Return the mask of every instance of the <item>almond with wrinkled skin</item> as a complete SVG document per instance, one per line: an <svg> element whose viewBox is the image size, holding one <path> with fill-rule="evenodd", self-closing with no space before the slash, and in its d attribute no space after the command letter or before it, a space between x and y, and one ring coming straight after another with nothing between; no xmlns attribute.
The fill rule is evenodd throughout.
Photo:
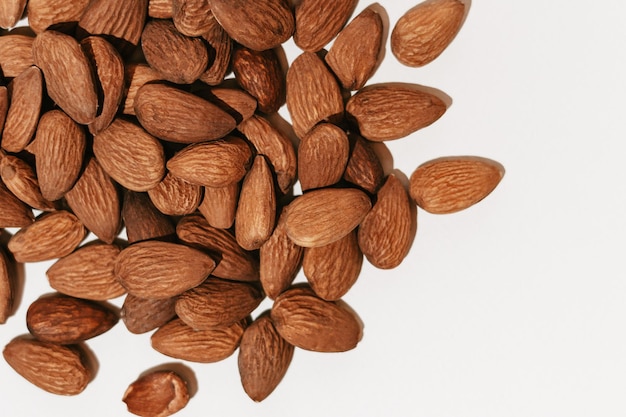
<svg viewBox="0 0 626 417"><path fill-rule="evenodd" d="M73 188L65 194L65 199L72 210L85 226L101 240L109 244L113 242L121 230L121 201L115 184L97 161L96 157L92 157L87 164L83 172Z"/></svg>
<svg viewBox="0 0 626 417"><path fill-rule="evenodd" d="M341 302L323 300L317 296L311 288L306 286L300 286L285 291L277 298L271 310L271 317L278 332L287 342L295 346L306 350L320 352L342 352L354 349L362 337L362 326L356 314Z"/></svg>
<svg viewBox="0 0 626 417"><path fill-rule="evenodd" d="M41 341L66 345L81 342L105 333L113 327L118 321L117 313L109 306L96 302L58 294L50 296L44 296L36 300L29 306L26 316L26 322L29 332L36 338Z"/></svg>
<svg viewBox="0 0 626 417"><path fill-rule="evenodd" d="M46 272L50 286L61 293L83 299L99 301L109 300L123 295L127 292L119 282L114 272L115 262L122 248L117 245L96 241L79 248L70 254L56 261Z"/></svg>
<svg viewBox="0 0 626 417"><path fill-rule="evenodd" d="M121 44L127 43L133 46L138 45L146 20L148 9L148 0L92 0L82 15L79 22L79 28L91 35L108 35L109 39L113 38L122 41Z"/></svg>
<svg viewBox="0 0 626 417"><path fill-rule="evenodd" d="M169 173L168 173L160 183L155 187L147 192L155 207L164 214L169 215L180 216L193 213L199 205L202 199L202 195L203 187L192 184Z"/></svg>
<svg viewBox="0 0 626 417"><path fill-rule="evenodd" d="M167 356L192 362L205 363L211 363L221 361L232 355L238 347L245 328L244 321L237 322L227 327L216 327L204 330L196 330L189 326L179 319L174 319L158 329L151 337L152 348Z"/></svg>
<svg viewBox="0 0 626 417"><path fill-rule="evenodd" d="M495 189L504 175L504 168L498 163L489 159L472 156L459 156L457 157L444 157L429 161L419 166L410 177L409 191L412 198L421 208L431 213L440 214L454 213L467 208L481 201Z"/></svg>
<svg viewBox="0 0 626 417"><path fill-rule="evenodd" d="M172 297L163 299L149 299L141 298L131 294L127 294L125 298L120 312L120 316L126 327L131 333L138 334L146 333L164 325L176 316L175 307L176 301L176 297Z"/></svg>
<svg viewBox="0 0 626 417"><path fill-rule="evenodd" d="M16 77L28 68L34 64L32 48L34 37L20 34L14 34L10 33L0 37L0 67L4 76L9 78Z"/></svg>
<svg viewBox="0 0 626 417"><path fill-rule="evenodd" d="M13 28L21 18L25 10L27 0L3 0L0 4L0 28L9 29Z"/></svg>
<svg viewBox="0 0 626 417"><path fill-rule="evenodd" d="M287 87L286 104L293 123L293 128L297 136L301 138L317 124L322 121L338 122L343 118L344 108L343 100L339 86L336 80L324 63L315 53L305 52L296 58L288 70L286 82Z"/></svg>
<svg viewBox="0 0 626 417"><path fill-rule="evenodd" d="M219 87L215 88L211 88L209 93L202 92L202 97L211 102L230 115L235 121L237 125L247 120L253 116L257 108L257 103L256 99L246 92L238 88Z"/></svg>
<svg viewBox="0 0 626 417"><path fill-rule="evenodd" d="M303 272L316 295L325 300L332 301L337 300L344 296L356 282L361 271L363 256L358 244L356 231L352 231L343 238L324 246L305 249L302 264Z"/></svg>
<svg viewBox="0 0 626 417"><path fill-rule="evenodd" d="M34 219L33 213L30 207L17 198L13 193L6 188L2 181L0 181L0 228L7 228L14 227L19 228L26 227L33 223Z"/></svg>
<svg viewBox="0 0 626 417"><path fill-rule="evenodd" d="M138 89L145 84L149 82L162 80L162 76L148 65L140 63L138 64L134 64L130 63L125 65L125 78L126 82L125 89L125 96L123 110L123 114L130 115L135 115L135 100Z"/></svg>
<svg viewBox="0 0 626 417"><path fill-rule="evenodd" d="M312 52L316 52L320 50L336 36L346 23L352 14L359 0L328 0L324 1L314 0L301 0L295 8L295 18L296 26L294 36L294 40L297 46L305 51Z"/></svg>
<svg viewBox="0 0 626 417"><path fill-rule="evenodd" d="M199 78L205 71L209 62L208 52L201 38L194 38L184 35L177 30L172 21L168 20L151 20L146 25L141 36L141 44L146 60L150 66L160 73L164 79L177 84L190 84Z"/></svg>
<svg viewBox="0 0 626 417"><path fill-rule="evenodd" d="M121 251L116 261L115 272L122 285L126 288L128 292L139 297L159 299L168 298L179 294L202 283L215 268L216 263L210 256L199 250L184 245L166 242L154 241L143 241L131 245Z"/></svg>
<svg viewBox="0 0 626 417"><path fill-rule="evenodd" d="M220 188L238 182L243 178L247 171L251 157L251 150L247 143L238 137L226 137L225 139L189 145L171 158L167 163L167 167L172 174L193 184Z"/></svg>
<svg viewBox="0 0 626 417"><path fill-rule="evenodd" d="M148 0L148 16L157 19L171 19L173 16L173 0Z"/></svg>
<svg viewBox="0 0 626 417"><path fill-rule="evenodd" d="M117 118L103 131L93 138L93 151L104 170L117 182L128 189L134 191L146 191L157 186L165 175L165 157L163 148L160 142L141 127L125 119Z"/></svg>
<svg viewBox="0 0 626 417"><path fill-rule="evenodd" d="M213 61L209 65L205 72L200 77L200 81L210 85L217 85L222 83L229 69L233 46L233 41L211 13L210 28L201 36L215 52Z"/></svg>
<svg viewBox="0 0 626 417"><path fill-rule="evenodd" d="M235 220L235 234L237 241L241 247L247 250L257 250L271 235L275 225L276 209L276 194L274 188L274 180L272 172L264 156L258 155L254 160L252 167L245 177L241 189Z"/></svg>
<svg viewBox="0 0 626 417"><path fill-rule="evenodd" d="M259 280L258 262L252 254L239 246L235 238L229 231L212 227L200 214L193 214L184 217L179 221L176 230L177 235L180 240L191 246L196 247L211 254L215 254L214 258L220 260L211 275L230 280L245 281L255 281Z"/></svg>
<svg viewBox="0 0 626 417"><path fill-rule="evenodd" d="M192 94L164 84L153 83L155 84L146 84L138 89L135 99L135 113L142 126L153 135L163 140L180 143L192 143L213 140L224 137L236 127L236 122L231 116L212 103Z"/></svg>
<svg viewBox="0 0 626 417"><path fill-rule="evenodd" d="M446 104L436 96L424 90L424 88L413 84L393 83L371 85L364 88L351 97L346 106L347 117L356 122L360 132L363 137L372 141L382 141L399 139L430 125L440 118L446 111Z"/></svg>
<svg viewBox="0 0 626 417"><path fill-rule="evenodd" d="M9 95L8 90L6 86L0 86L0 135L4 127L9 106ZM0 152L4 152L1 149L0 147ZM0 62L0 68L2 68L1 65L2 65Z"/></svg>
<svg viewBox="0 0 626 417"><path fill-rule="evenodd" d="M209 0L173 0L172 4L173 8L173 21L177 30L184 35L191 37L196 37L201 36L209 31L212 27L211 20L213 19Z"/></svg>
<svg viewBox="0 0 626 417"><path fill-rule="evenodd" d="M211 10L220 24L232 39L249 48L260 51L271 49L278 46L288 40L293 34L295 27L294 17L286 1L282 0L211 0Z"/></svg>
<svg viewBox="0 0 626 417"><path fill-rule="evenodd" d="M362 88L374 73L381 60L381 53L384 45L383 32L383 22L381 16L372 7L368 7L350 22L339 34L325 57L326 62L337 77L344 88L350 90L358 90Z"/></svg>
<svg viewBox="0 0 626 417"><path fill-rule="evenodd" d="M122 210L122 216L126 231L128 242L132 244L136 242L153 239L164 240L170 240L175 234L175 228L169 217L160 212L152 203L147 193L140 193L127 190L124 194Z"/></svg>
<svg viewBox="0 0 626 417"><path fill-rule="evenodd" d="M12 269L9 264L9 259L7 254L5 254L3 249L0 245L0 324L4 324L13 311L15 292L15 280L12 274Z"/></svg>
<svg viewBox="0 0 626 417"><path fill-rule="evenodd" d="M384 181L384 171L380 160L372 147L371 143L358 135L352 134L350 136L354 141L344 175L344 179L349 182L358 186L374 195L382 185Z"/></svg>
<svg viewBox="0 0 626 417"><path fill-rule="evenodd" d="M36 130L41 110L43 95L43 80L41 72L37 67L33 66L26 69L9 84L10 102L2 134L2 148L10 152L19 152L23 150L31 140Z"/></svg>
<svg viewBox="0 0 626 417"><path fill-rule="evenodd" d="M299 246L308 247L324 246L342 238L357 227L371 208L371 202L368 196L362 191L356 189L338 188L325 188L308 192L296 198L287 208L286 228L288 236Z"/></svg>
<svg viewBox="0 0 626 417"><path fill-rule="evenodd" d="M457 0L428 0L417 5L405 13L397 22L392 32L390 45L393 54L402 64L412 67L421 67L433 61L447 48L461 28L465 13L465 5L463 1Z"/></svg>
<svg viewBox="0 0 626 417"><path fill-rule="evenodd" d="M166 417L176 413L182 409L188 404L190 397L186 381L180 376L173 371L154 371L142 376L129 385L123 396L122 400L126 405L129 412L139 416L152 417Z"/></svg>
<svg viewBox="0 0 626 417"><path fill-rule="evenodd" d="M202 201L198 208L198 210L212 227L223 229L229 229L234 223L240 188L240 184L236 182L220 188L210 187L204 187L204 196Z"/></svg>
<svg viewBox="0 0 626 417"><path fill-rule="evenodd" d="M391 173L377 195L376 202L359 227L358 234L358 244L363 253L371 264L380 269L391 269L397 267L407 255L413 242L417 225L417 213L412 204L407 191L397 177Z"/></svg>
<svg viewBox="0 0 626 417"><path fill-rule="evenodd" d="M326 123L321 123L308 132L301 140L298 150L298 174L302 191L329 186L334 184L341 180L347 164L349 155L349 143L347 134L340 128L332 124Z"/></svg>
<svg viewBox="0 0 626 417"><path fill-rule="evenodd" d="M75 23L79 21L84 11L89 4L91 0L75 0L71 1L63 0L29 0L27 6L28 23L32 30L37 34L41 33L50 27L59 24L71 22Z"/></svg>
<svg viewBox="0 0 626 417"><path fill-rule="evenodd" d="M35 222L17 231L9 240L8 247L17 262L36 262L55 259L68 255L79 245L86 235L86 230L76 216L64 210L48 213L37 218Z"/></svg>
<svg viewBox="0 0 626 417"><path fill-rule="evenodd" d="M270 395L281 381L285 375L293 357L294 346L285 341L276 330L268 313L262 315L246 328L240 343L238 359L238 367L243 388L251 399L258 402L262 401Z"/></svg>
<svg viewBox="0 0 626 417"><path fill-rule="evenodd" d="M179 295L177 299L175 309L179 318L188 325L197 330L203 330L218 327L225 327L244 319L260 304L264 297L262 291L254 284L224 280L218 278L210 277L198 286Z"/></svg>
<svg viewBox="0 0 626 417"><path fill-rule="evenodd" d="M8 189L17 197L26 204L35 209L45 211L52 211L56 209L55 204L45 199L42 195L37 178L33 169L28 163L17 157L12 155L7 155L0 160L0 176Z"/></svg>
<svg viewBox="0 0 626 417"><path fill-rule="evenodd" d="M77 395L85 389L92 377L92 371L89 366L87 353L82 345L76 345L64 346L52 343L42 342L27 336L19 336L10 341L3 350L3 355L7 363L20 375L34 385L50 393L61 395Z"/></svg>
<svg viewBox="0 0 626 417"><path fill-rule="evenodd" d="M32 50L34 62L42 71L44 76L48 95L54 100L56 104L76 122L85 125L92 123L96 118L98 106L98 99L90 65L88 60L77 41L69 35L50 30L38 34L34 41Z"/></svg>

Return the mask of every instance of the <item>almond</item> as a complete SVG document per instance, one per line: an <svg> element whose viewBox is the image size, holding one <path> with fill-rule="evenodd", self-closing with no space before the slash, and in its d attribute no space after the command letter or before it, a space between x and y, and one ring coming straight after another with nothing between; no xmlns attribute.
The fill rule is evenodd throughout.
<svg viewBox="0 0 626 417"><path fill-rule="evenodd" d="M296 27L294 35L294 40L296 45L305 51L314 52L319 51L337 35L348 20L356 7L358 0L302 0L296 5L295 14Z"/></svg>
<svg viewBox="0 0 626 417"><path fill-rule="evenodd" d="M270 395L281 381L285 375L293 357L294 346L285 341L276 330L269 314L263 314L247 327L242 337L239 349L238 365L242 386L249 397L253 400L258 402L262 401Z"/></svg>
<svg viewBox="0 0 626 417"><path fill-rule="evenodd" d="M28 23L32 30L37 34L41 33L50 27L65 23L74 23L78 22L87 6L88 6L91 0L75 0L71 1L63 0L29 0L27 6Z"/></svg>
<svg viewBox="0 0 626 417"><path fill-rule="evenodd" d="M26 322L29 332L37 339L46 342L61 344L74 344L97 336L108 331L117 323L118 319L116 312L111 307L91 301L63 295L56 294L51 296L45 296L36 300L29 306L26 316Z"/></svg>
<svg viewBox="0 0 626 417"><path fill-rule="evenodd" d="M156 241L144 241L133 244L122 250L117 259L115 269L115 273L128 292L139 297L160 299L172 297L198 285L204 281L215 268L216 263L211 257L196 249L179 244Z"/></svg>
<svg viewBox="0 0 626 417"><path fill-rule="evenodd" d="M217 85L222 83L229 69L232 55L233 43L231 38L217 21L212 13L210 15L211 19L208 22L209 27L201 36L214 51L214 58L204 73L200 77L201 81L209 85Z"/></svg>
<svg viewBox="0 0 626 417"><path fill-rule="evenodd" d="M236 209L239 196L240 184L237 182L221 187L204 187L204 196L202 201L198 208L200 212L205 218L209 225L216 228L224 229L228 229L233 225L236 213Z"/></svg>
<svg viewBox="0 0 626 417"><path fill-rule="evenodd" d="M86 232L81 222L72 214L66 211L61 210L55 212L47 213L37 218L35 222L17 231L8 242L8 247L17 262L36 262L55 259L68 255L75 249L86 236Z"/></svg>
<svg viewBox="0 0 626 417"><path fill-rule="evenodd" d="M50 393L61 395L76 395L82 392L86 387L93 375L88 362L88 355L83 345L75 345L65 346L36 340L26 336L20 336L10 341L3 350L3 355L7 363L20 375L34 385Z"/></svg>
<svg viewBox="0 0 626 417"><path fill-rule="evenodd" d="M429 161L419 166L411 175L409 191L411 196L418 206L431 213L440 214L453 213L467 208L481 201L495 189L504 175L504 168L498 163L489 159L471 156L460 156L458 157L445 157Z"/></svg>
<svg viewBox="0 0 626 417"><path fill-rule="evenodd" d="M34 64L33 52L32 49L34 37L26 35L9 33L0 37L0 66L5 77L16 77Z"/></svg>
<svg viewBox="0 0 626 417"><path fill-rule="evenodd" d="M0 5L0 28L9 29L14 27L21 18L25 10L27 0L4 0Z"/></svg>
<svg viewBox="0 0 626 417"><path fill-rule="evenodd" d="M376 153L372 147L372 143L355 134L349 135L353 142L351 153L347 163L344 175L344 179L349 182L356 185L374 195L382 185L384 181L384 172L382 164Z"/></svg>
<svg viewBox="0 0 626 417"><path fill-rule="evenodd" d="M20 200L10 191L6 187L0 180L0 228L16 227L17 228L25 227L33 223L34 217L33 213L29 206L28 206Z"/></svg>
<svg viewBox="0 0 626 417"><path fill-rule="evenodd" d="M121 45L126 43L134 46L138 45L146 20L148 8L148 0L92 0L82 15L79 22L79 28L91 35L104 35L119 40Z"/></svg>
<svg viewBox="0 0 626 417"><path fill-rule="evenodd" d="M14 308L16 291L15 284L15 280L10 259L1 246L0 247L0 324L4 324L12 313Z"/></svg>
<svg viewBox="0 0 626 417"><path fill-rule="evenodd" d="M173 8L173 21L177 30L184 35L191 37L196 37L201 36L211 30L213 17L211 11L210 0L173 0L172 4Z"/></svg>
<svg viewBox="0 0 626 417"><path fill-rule="evenodd" d="M192 184L169 173L168 173L160 183L148 192L150 199L158 210L167 215L172 215L179 216L193 213L201 203L203 187Z"/></svg>
<svg viewBox="0 0 626 417"><path fill-rule="evenodd" d="M172 371L154 371L144 375L129 385L123 396L122 400L127 406L129 412L141 416L167 417L183 409L188 403L190 396L186 381L180 376Z"/></svg>
<svg viewBox="0 0 626 417"><path fill-rule="evenodd" d="M10 103L9 94L8 90L6 86L0 86L0 135L3 130ZM0 69L2 64L0 62ZM0 151L2 151L1 147ZM1 143L1 138L0 141Z"/></svg>
<svg viewBox="0 0 626 417"><path fill-rule="evenodd" d="M176 316L175 307L176 301L176 297L160 299L146 299L135 296L131 294L127 294L125 298L120 312L120 316L128 330L132 333L137 334L146 333L164 325Z"/></svg>
<svg viewBox="0 0 626 417"><path fill-rule="evenodd" d="M324 246L342 238L357 227L371 208L371 201L365 193L356 189L339 189L325 188L308 192L296 198L287 208L286 228L288 236L299 246L308 247Z"/></svg>
<svg viewBox="0 0 626 417"><path fill-rule="evenodd" d="M347 135L340 127L327 123L321 123L308 132L301 140L298 151L298 174L302 190L306 191L311 189L324 187L332 185L341 180L347 164L349 155L349 143Z"/></svg>
<svg viewBox="0 0 626 417"><path fill-rule="evenodd" d="M148 15L153 18L160 19L171 19L173 16L173 0L148 0Z"/></svg>
<svg viewBox="0 0 626 417"><path fill-rule="evenodd" d="M438 97L426 91L420 86L409 84L396 83L392 84L381 84L371 85L362 89L350 98L346 106L347 117L356 123L362 136L372 141L384 141L402 138L433 123L441 117L446 111L446 104Z"/></svg>
<svg viewBox="0 0 626 417"><path fill-rule="evenodd" d="M175 228L169 217L163 214L155 207L146 193L126 191L124 195L122 211L122 215L129 244L130 243L152 239L168 240L175 235Z"/></svg>
<svg viewBox="0 0 626 417"><path fill-rule="evenodd" d="M18 157L12 155L8 155L0 160L0 176L8 189L17 197L32 208L45 211L51 211L55 210L55 205L42 196L38 181L34 171L30 165Z"/></svg>
<svg viewBox="0 0 626 417"><path fill-rule="evenodd" d="M220 87L212 88L208 91L197 92L204 98L211 102L231 116L235 121L237 125L247 120L253 116L257 108L257 103L256 99L246 92L239 88Z"/></svg>
<svg viewBox="0 0 626 417"><path fill-rule="evenodd" d="M271 310L271 317L278 332L287 342L297 347L307 350L321 352L342 352L354 349L362 337L362 326L356 314L343 303L332 301L326 301L318 297L310 287L302 286L290 289L282 293L276 300Z"/></svg>
<svg viewBox="0 0 626 417"><path fill-rule="evenodd" d="M433 61L446 49L460 30L465 14L465 3L460 0L428 0L420 3L405 13L397 22L392 32L390 45L392 52L402 64L412 67L421 67Z"/></svg>
<svg viewBox="0 0 626 417"><path fill-rule="evenodd" d="M148 82L162 80L162 78L160 74L149 66L141 63L137 64L127 63L125 66L125 78L126 82L125 89L125 94L123 114L130 115L135 115L135 102L136 94L139 88Z"/></svg>

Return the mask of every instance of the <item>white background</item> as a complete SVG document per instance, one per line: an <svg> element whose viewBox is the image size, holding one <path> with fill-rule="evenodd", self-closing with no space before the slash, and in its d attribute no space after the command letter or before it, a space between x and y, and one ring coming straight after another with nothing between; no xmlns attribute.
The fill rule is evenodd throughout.
<svg viewBox="0 0 626 417"><path fill-rule="evenodd" d="M215 365L188 364L195 372L199 390L179 416L478 416L626 416L626 284L623 261L626 199L623 168L626 133L624 118L626 84L624 2L608 0L598 2L474 0L464 26L452 45L434 62L419 70L400 66L387 47L387 58L371 82L406 81L438 88L454 99L451 108L437 123L405 139L389 143L396 167L408 175L421 163L443 155L479 155L500 161L507 171L499 187L478 205L458 214L435 216L420 211L417 238L405 263L393 271L379 271L365 264L361 277L345 300L357 311L365 324L363 340L355 350L337 355L298 351L282 384L260 405L249 400L240 386L235 356ZM127 416L121 397L127 385L147 368L172 361L149 348L149 335L131 336L122 324L88 343L101 362L97 377L80 396L67 398L51 395L31 386L0 360L0 402L3 416ZM24 316L28 304L48 290L45 274L49 262L28 267L26 289L20 310L0 330L0 346L26 331ZM379 1L387 9L392 25L414 2ZM291 60L298 54L290 42L286 51ZM369 4L361 1L357 13Z"/></svg>

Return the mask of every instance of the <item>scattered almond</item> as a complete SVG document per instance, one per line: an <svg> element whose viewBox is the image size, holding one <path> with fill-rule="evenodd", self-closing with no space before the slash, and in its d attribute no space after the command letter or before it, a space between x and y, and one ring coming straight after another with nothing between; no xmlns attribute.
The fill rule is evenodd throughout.
<svg viewBox="0 0 626 417"><path fill-rule="evenodd" d="M127 406L129 412L139 416L148 417L166 417L176 413L186 406L190 398L187 383L182 377L172 371L154 371L142 376L129 385L123 396L122 400Z"/></svg>

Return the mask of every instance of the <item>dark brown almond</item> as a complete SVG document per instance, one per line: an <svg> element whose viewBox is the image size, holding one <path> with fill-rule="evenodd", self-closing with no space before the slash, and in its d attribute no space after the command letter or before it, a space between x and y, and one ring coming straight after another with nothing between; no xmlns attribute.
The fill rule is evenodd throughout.
<svg viewBox="0 0 626 417"><path fill-rule="evenodd" d="M192 213L197 209L202 199L203 187L192 184L169 173L168 173L160 183L155 187L147 192L155 207L164 214L179 216Z"/></svg>
<svg viewBox="0 0 626 417"><path fill-rule="evenodd" d="M344 175L344 179L349 182L356 185L374 195L382 185L384 181L384 170L381 162L373 148L371 143L358 135L353 134L349 136L353 139L353 144Z"/></svg>
<svg viewBox="0 0 626 417"><path fill-rule="evenodd" d="M6 188L2 181L0 181L0 228L5 228L14 227L18 228L25 227L33 223L34 217L31 208L19 199L10 191Z"/></svg>
<svg viewBox="0 0 626 417"><path fill-rule="evenodd" d="M189 403L190 396L186 381L174 371L154 371L144 375L129 385L123 396L122 400L126 405L129 412L136 415L145 416L166 417L176 413L185 407Z"/></svg>
<svg viewBox="0 0 626 417"><path fill-rule="evenodd" d="M301 140L298 150L298 175L302 191L329 186L338 183L343 176L348 160L350 148L347 134L340 128L330 123L321 123L308 132Z"/></svg>
<svg viewBox="0 0 626 417"><path fill-rule="evenodd" d="M27 0L3 0L0 4L0 28L9 29L13 28L18 22L21 18L25 10Z"/></svg>
<svg viewBox="0 0 626 417"><path fill-rule="evenodd" d="M295 26L294 40L297 46L305 51L316 52L320 50L336 36L346 23L352 14L359 0L338 0L321 2L314 0L301 0L295 8Z"/></svg>
<svg viewBox="0 0 626 417"><path fill-rule="evenodd" d="M233 45L232 39L230 37L217 21L211 12L211 19L209 22L209 27L205 33L201 35L208 45L214 52L213 61L209 65L205 72L200 77L201 81L209 85L216 85L221 84L228 72L231 60Z"/></svg>
<svg viewBox="0 0 626 417"><path fill-rule="evenodd" d="M173 0L148 0L148 16L157 19L171 19L173 16Z"/></svg>
<svg viewBox="0 0 626 417"><path fill-rule="evenodd" d="M161 299L147 299L138 297L128 293L125 298L120 312L120 316L128 330L132 333L137 334L146 333L164 325L176 316L175 307L176 301L176 297Z"/></svg>
<svg viewBox="0 0 626 417"><path fill-rule="evenodd" d="M210 0L173 0L172 4L173 8L173 21L177 30L184 35L191 37L196 37L201 36L209 31L212 27L211 20L213 19L211 11Z"/></svg>
<svg viewBox="0 0 626 417"><path fill-rule="evenodd" d="M79 22L79 28L91 35L106 35L110 38L116 39L120 41L120 46L128 47L127 44L134 46L138 45L146 20L148 9L148 0L92 0L82 15Z"/></svg>
<svg viewBox="0 0 626 417"><path fill-rule="evenodd" d="M127 190L124 195L122 211L122 215L128 241L131 244L136 242L153 239L168 240L175 236L175 228L170 218L162 213L155 207L146 193L133 192Z"/></svg>
<svg viewBox="0 0 626 417"><path fill-rule="evenodd" d="M35 209L45 211L52 211L56 209L55 204L45 199L42 195L36 175L32 167L25 161L13 155L7 155L0 160L0 176L8 189L17 197L26 204Z"/></svg>
<svg viewBox="0 0 626 417"><path fill-rule="evenodd" d="M229 229L233 224L235 219L237 203L239 198L240 184L236 182L223 187L204 187L204 197L198 209L212 227L223 229Z"/></svg>
<svg viewBox="0 0 626 417"><path fill-rule="evenodd" d="M115 272L122 285L131 293L139 297L160 299L167 298L177 295L202 283L215 268L216 263L210 256L199 250L179 244L156 241L143 241L134 244L122 250L116 261Z"/></svg>
<svg viewBox="0 0 626 417"><path fill-rule="evenodd" d="M135 100L138 89L146 83L154 81L162 80L162 76L148 65L139 63L140 64L127 63L125 67L125 78L126 82L125 89L125 99L124 103L123 114L130 115L135 115Z"/></svg>
<svg viewBox="0 0 626 417"><path fill-rule="evenodd" d="M15 303L16 289L16 278L14 275L14 269L10 263L11 261L0 245L0 324L4 324L13 312Z"/></svg>
<svg viewBox="0 0 626 417"><path fill-rule="evenodd" d="M32 49L34 37L26 35L9 33L0 37L0 65L3 75L10 78L19 76L25 70L34 64L33 54Z"/></svg>
<svg viewBox="0 0 626 417"><path fill-rule="evenodd" d="M91 0L75 0L71 1L63 0L29 0L27 6L28 24L35 33L40 33L52 26L67 23L74 23L78 22L84 11L89 4Z"/></svg>

